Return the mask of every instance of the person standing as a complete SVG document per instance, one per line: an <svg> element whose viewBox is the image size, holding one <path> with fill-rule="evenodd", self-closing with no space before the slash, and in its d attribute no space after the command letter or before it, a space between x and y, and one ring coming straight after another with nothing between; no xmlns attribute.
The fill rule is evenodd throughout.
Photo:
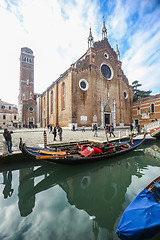
<svg viewBox="0 0 160 240"><path fill-rule="evenodd" d="M107 141L108 144L109 142L108 136L109 130L109 124L105 124L104 128L105 130L106 137Z"/></svg>
<svg viewBox="0 0 160 240"><path fill-rule="evenodd" d="M94 137L98 137L97 131L98 129L96 123L94 126Z"/></svg>
<svg viewBox="0 0 160 240"><path fill-rule="evenodd" d="M82 132L85 132L85 127L83 125L82 130Z"/></svg>
<svg viewBox="0 0 160 240"><path fill-rule="evenodd" d="M7 146L8 148L8 152L11 153L12 153L12 140L11 133L12 135L13 131L8 131L8 129L4 129L4 131L3 135L6 141Z"/></svg>
<svg viewBox="0 0 160 240"><path fill-rule="evenodd" d="M49 133L52 133L52 125L50 125L50 129Z"/></svg>
<svg viewBox="0 0 160 240"><path fill-rule="evenodd" d="M131 122L130 128L131 134L133 130L133 124Z"/></svg>
<svg viewBox="0 0 160 240"><path fill-rule="evenodd" d="M62 140L62 129L59 125L58 130L58 134L61 142Z"/></svg>
<svg viewBox="0 0 160 240"><path fill-rule="evenodd" d="M53 132L54 137L54 141L56 141L57 130L56 127L54 127Z"/></svg>

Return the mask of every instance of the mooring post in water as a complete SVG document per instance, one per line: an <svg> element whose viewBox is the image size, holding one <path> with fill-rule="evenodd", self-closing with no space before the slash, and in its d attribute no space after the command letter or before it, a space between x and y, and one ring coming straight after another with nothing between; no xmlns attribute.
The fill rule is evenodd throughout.
<svg viewBox="0 0 160 240"><path fill-rule="evenodd" d="M2 154L3 156L8 155L8 152L7 145L6 141L3 141L3 145Z"/></svg>
<svg viewBox="0 0 160 240"><path fill-rule="evenodd" d="M48 147L47 146L47 138L46 131L44 131L44 148Z"/></svg>

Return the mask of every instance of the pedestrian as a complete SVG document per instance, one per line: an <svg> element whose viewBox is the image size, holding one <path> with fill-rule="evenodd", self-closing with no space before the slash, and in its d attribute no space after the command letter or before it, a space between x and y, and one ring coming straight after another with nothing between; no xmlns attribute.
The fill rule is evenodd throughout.
<svg viewBox="0 0 160 240"><path fill-rule="evenodd" d="M115 138L114 129L113 122L111 125L110 123L110 128L109 133L110 131L110 136L111 138L111 133Z"/></svg>
<svg viewBox="0 0 160 240"><path fill-rule="evenodd" d="M58 130L58 134L61 142L62 140L62 129L59 125Z"/></svg>
<svg viewBox="0 0 160 240"><path fill-rule="evenodd" d="M141 134L141 131L139 123L137 127L138 134Z"/></svg>
<svg viewBox="0 0 160 240"><path fill-rule="evenodd" d="M82 130L82 132L85 132L85 127L83 125Z"/></svg>
<svg viewBox="0 0 160 240"><path fill-rule="evenodd" d="M52 133L52 125L50 125L50 129L49 133Z"/></svg>
<svg viewBox="0 0 160 240"><path fill-rule="evenodd" d="M94 126L94 137L98 137L97 131L98 129L96 123Z"/></svg>
<svg viewBox="0 0 160 240"><path fill-rule="evenodd" d="M8 152L11 153L12 153L12 138L11 133L12 135L13 131L8 131L8 129L4 129L4 131L3 135L6 141L6 142L8 148Z"/></svg>
<svg viewBox="0 0 160 240"><path fill-rule="evenodd" d="M54 141L56 141L57 131L56 127L54 127L53 132L54 137Z"/></svg>
<svg viewBox="0 0 160 240"><path fill-rule="evenodd" d="M108 136L109 130L109 124L105 124L104 128L106 136L107 142L108 144L109 142Z"/></svg>
<svg viewBox="0 0 160 240"><path fill-rule="evenodd" d="M130 129L131 133L133 130L133 124L131 122Z"/></svg>

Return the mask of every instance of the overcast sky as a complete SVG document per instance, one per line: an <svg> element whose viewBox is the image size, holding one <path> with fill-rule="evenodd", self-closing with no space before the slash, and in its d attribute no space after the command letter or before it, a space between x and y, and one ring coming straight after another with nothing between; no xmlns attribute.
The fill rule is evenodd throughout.
<svg viewBox="0 0 160 240"><path fill-rule="evenodd" d="M87 39L89 35L89 28L91 25L94 41L101 40L101 30L104 16L106 23L108 38L110 44L115 49L116 43L118 43L121 56L122 68L129 81L130 85L134 80L138 80L142 85L142 89L151 90L153 94L160 93L160 0L77 0L0 0L0 99L10 103L17 104L18 102L20 63L19 59L22 46L32 48L35 59L34 74L35 88L35 92L41 93L77 60L86 52L88 46Z"/></svg>

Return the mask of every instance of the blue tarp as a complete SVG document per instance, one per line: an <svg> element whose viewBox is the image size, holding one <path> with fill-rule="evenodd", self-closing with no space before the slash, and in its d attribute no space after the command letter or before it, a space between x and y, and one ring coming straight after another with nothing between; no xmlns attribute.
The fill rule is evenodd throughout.
<svg viewBox="0 0 160 240"><path fill-rule="evenodd" d="M142 239L148 239L150 238L160 231L160 204L156 201L151 192L145 189L144 188L130 204L126 209L123 214L118 226L118 228L116 231L120 239L124 240L129 239L135 240Z"/></svg>

